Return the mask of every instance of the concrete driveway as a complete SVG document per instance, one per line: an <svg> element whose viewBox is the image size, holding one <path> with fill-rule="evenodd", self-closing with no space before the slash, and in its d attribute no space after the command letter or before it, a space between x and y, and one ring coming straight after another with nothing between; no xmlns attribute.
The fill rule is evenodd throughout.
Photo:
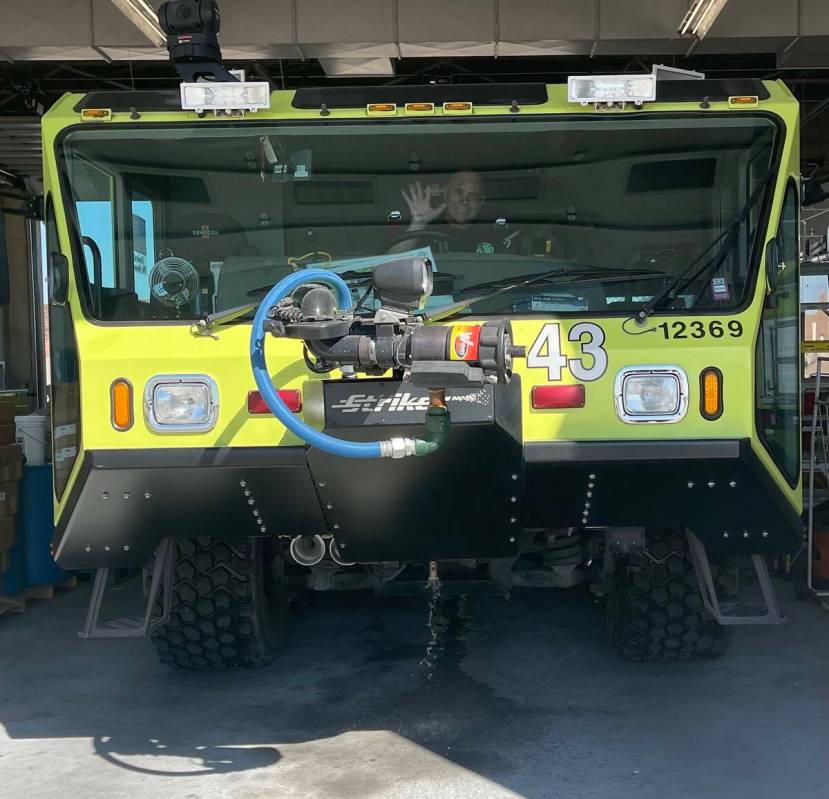
<svg viewBox="0 0 829 799"><path fill-rule="evenodd" d="M439 645L427 654L426 603L418 599L380 599L365 595L324 595L297 614L283 656L263 670L201 674L177 673L159 665L145 640L77 640L89 591L87 584L55 599L34 603L24 615L0 618L0 794L5 799L59 797L199 798L203 797L356 798L461 797L557 797L593 799L825 796L829 790L829 615L816 604L793 602L791 584L778 584L789 623L781 628L737 629L730 654L716 663L660 666L621 663L607 650L601 613L582 593L518 590L510 603L490 596L447 600L438 623ZM136 581L113 596L116 614L137 600Z"/></svg>

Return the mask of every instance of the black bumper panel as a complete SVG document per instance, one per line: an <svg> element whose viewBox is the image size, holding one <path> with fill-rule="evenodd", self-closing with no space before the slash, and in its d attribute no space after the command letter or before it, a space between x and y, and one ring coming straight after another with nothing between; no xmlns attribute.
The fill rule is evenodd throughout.
<svg viewBox="0 0 829 799"><path fill-rule="evenodd" d="M88 451L70 498L70 504L55 532L54 547L57 561L67 569L145 565L162 538L173 536L248 536L262 534L260 520L265 520L267 533L318 533L326 529L302 446L273 448Z"/></svg>
<svg viewBox="0 0 829 799"><path fill-rule="evenodd" d="M501 428L492 424L452 426L446 445L431 456L391 460L350 461L311 449L308 458L333 531L347 558L363 561L392 560L420 560L514 556L518 553L523 472L520 445ZM411 427L383 428L383 437L419 435L420 428ZM349 439L375 439L376 430L349 430Z"/></svg>
<svg viewBox="0 0 829 799"><path fill-rule="evenodd" d="M674 526L691 528L712 553L777 553L794 551L800 544L801 522L751 448L749 440L716 440L712 441L604 442L549 442L524 445L526 468L522 522L526 527L555 526Z"/></svg>
<svg viewBox="0 0 829 799"><path fill-rule="evenodd" d="M800 544L801 522L746 441L560 442L520 445L499 423L454 425L444 448L430 457L399 460L350 460L299 447L219 449L133 450L87 452L53 542L58 562L65 568L143 566L164 537L333 533L349 559L360 561L503 557L516 554L523 529L622 526L688 526L714 553L792 553ZM337 431L352 439L375 439L378 431L367 428ZM417 427L383 428L383 436L419 434Z"/></svg>

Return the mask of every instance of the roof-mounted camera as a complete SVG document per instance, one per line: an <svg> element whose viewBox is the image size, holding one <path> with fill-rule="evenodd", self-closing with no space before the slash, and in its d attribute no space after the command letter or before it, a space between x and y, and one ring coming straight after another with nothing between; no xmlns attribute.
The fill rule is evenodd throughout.
<svg viewBox="0 0 829 799"><path fill-rule="evenodd" d="M216 0L167 0L158 9L158 21L167 38L167 47L171 60L184 82L194 82L201 80L220 82L232 82L238 79L222 65L222 56L217 37L220 29L220 13Z"/></svg>

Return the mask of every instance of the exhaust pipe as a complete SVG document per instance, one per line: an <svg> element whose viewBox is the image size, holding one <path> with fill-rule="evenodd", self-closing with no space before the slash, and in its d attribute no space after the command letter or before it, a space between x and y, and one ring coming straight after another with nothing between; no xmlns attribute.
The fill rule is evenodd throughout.
<svg viewBox="0 0 829 799"><path fill-rule="evenodd" d="M300 535L296 536L291 540L289 548L290 554L296 563L303 566L310 567L318 564L324 557L326 553L326 546L325 542L321 536L317 534L312 536L308 535L304 536Z"/></svg>
<svg viewBox="0 0 829 799"><path fill-rule="evenodd" d="M334 538L332 537L329 542L328 548L330 557L332 561L341 566L351 566L355 565L355 562L347 561L343 558Z"/></svg>

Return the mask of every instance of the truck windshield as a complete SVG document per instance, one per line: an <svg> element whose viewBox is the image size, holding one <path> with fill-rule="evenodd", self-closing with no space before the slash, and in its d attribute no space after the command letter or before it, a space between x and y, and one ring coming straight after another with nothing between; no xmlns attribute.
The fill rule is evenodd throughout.
<svg viewBox="0 0 829 799"><path fill-rule="evenodd" d="M715 269L699 273L657 312L725 311L741 306L756 271L759 247L754 245L776 162L777 126L766 115L711 114L635 114L528 119L234 124L212 122L191 126L75 129L63 138L60 162L69 196L69 211L83 256L79 278L90 316L103 321L189 320L254 301L258 290L309 264L352 274L369 268L377 258L414 250L430 252L437 272L430 310L466 299L478 287L515 285L474 305L474 314L600 314L632 312L641 307L729 233L729 248ZM551 272L554 280L529 281L522 278Z"/></svg>

